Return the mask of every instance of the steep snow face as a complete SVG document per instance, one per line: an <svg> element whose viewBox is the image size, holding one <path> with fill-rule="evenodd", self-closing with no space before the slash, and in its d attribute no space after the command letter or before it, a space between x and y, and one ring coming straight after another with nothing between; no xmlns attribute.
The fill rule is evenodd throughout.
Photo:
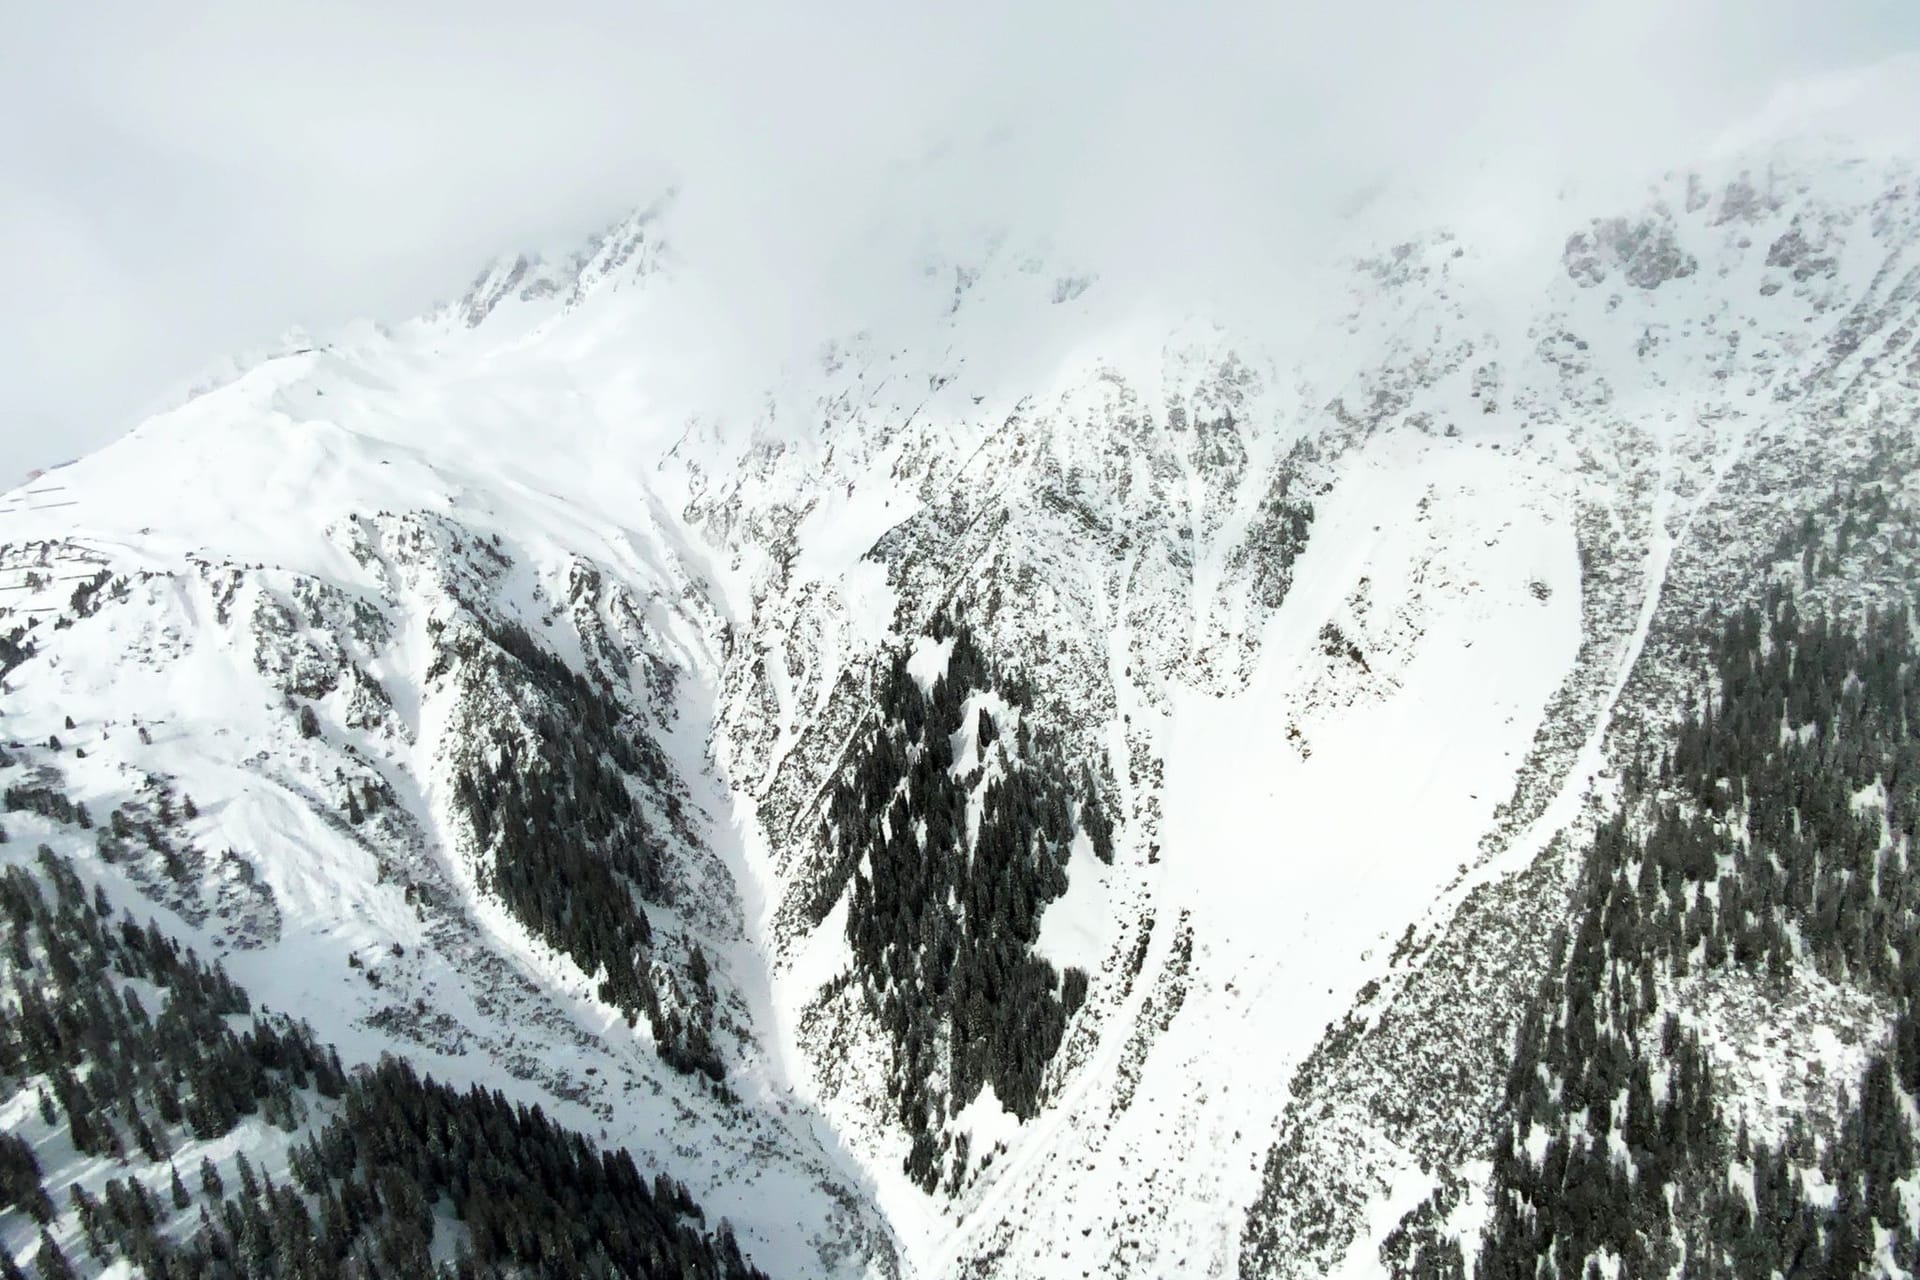
<svg viewBox="0 0 1920 1280"><path fill-rule="evenodd" d="M1048 715L1124 798L1122 856L1096 883L1107 957L1051 1078L1047 1115L1022 1127L952 1202L928 1201L896 1180L905 1134L837 1068L821 1088L825 1111L869 1160L911 1258L935 1273L977 1260L1006 1275L1172 1266L1174 1258L1314 1274L1374 1246L1356 1236L1436 1158L1463 1166L1486 1129L1512 1013L1538 971L1570 856L1623 737L1661 724L1687 655L1678 639L1720 592L1756 573L1802 503L1774 460L1783 443L1821 438L1834 460L1799 449L1785 474L1830 476L1912 371L1912 190L1905 166L1790 164L1785 156L1668 180L1640 210L1572 222L1558 273L1531 295L1493 287L1474 246L1436 235L1366 257L1327 342L1280 355L1186 327L1143 353L1067 366L1017 399L897 414L879 377L827 378L820 439L766 442L722 487L696 477L692 514L710 534L777 547L756 576L753 651L726 673L717 754L754 787L776 879L775 943L809 959L775 982L803 1012L830 969L839 917L804 913L819 793L863 727L876 600L907 636L938 606L962 608L995 656L1040 676ZM1331 1202L1331 1221L1278 1223L1273 1196L1316 1216ZM1476 949L1482 984L1449 966ZM1313 1133L1309 1097L1339 1114ZM846 1052L801 1039L803 1060ZM849 565L854 527L875 543Z"/></svg>
<svg viewBox="0 0 1920 1280"><path fill-rule="evenodd" d="M1271 953L1276 930L1321 964L1374 945L1381 918L1411 918L1456 871L1444 851L1467 848L1486 829L1552 691L1571 665L1579 642L1579 574L1569 495L1541 466L1452 442L1390 436L1355 453L1343 478L1320 502L1311 543L1294 566L1298 585L1266 628L1258 663L1245 690L1227 697L1178 688L1160 731L1168 764L1165 795L1167 842L1191 849L1192 866L1178 877L1205 936L1235 939L1244 965L1285 961ZM1288 985L1314 986L1300 973Z"/></svg>
<svg viewBox="0 0 1920 1280"><path fill-rule="evenodd" d="M1439 1179L1479 1176L1516 1006L1542 969L1575 852L1631 735L1661 724L1690 679L1686 635L1841 479L1907 463L1873 442L1910 429L1920 374L1920 208L1905 164L1778 150L1663 181L1636 210L1581 210L1551 280L1505 281L1483 248L1438 231L1358 256L1311 339L1282 347L1192 320L1145 316L1003 243L927 285L936 318L909 334L823 335L819 361L765 390L758 418L699 403L677 366L700 267L673 257L671 206L626 221L564 263L498 263L456 304L392 330L367 329L239 364L111 447L5 500L1 630L24 625L6 671L5 736L99 812L191 794L194 889L103 862L75 832L34 826L9 849L46 839L175 918L265 1000L299 1010L352 1059L400 1052L443 1078L502 1087L682 1178L766 1269L792 1274L1370 1274L1381 1235ZM946 1175L931 1194L902 1170L913 1140L886 1087L892 1031L848 998L850 894L827 880L818 834L832 782L873 731L873 691L897 650L930 695L951 657L925 630L938 612L963 618L992 662L1034 685L1032 717L1113 808L1112 865L1076 830L1064 890L1038 918L1036 955L1091 977L1025 1121L989 1089L938 1098ZM625 798L659 865L629 903L650 936L628 1001L500 878L500 825L475 818L474 783L581 741L586 705L619 729ZM718 1053L724 1088L667 1064L658 1040L695 1052L694 1028ZM1902 590L1897 572L1857 551L1838 580ZM606 858L615 838L589 814L564 844ZM1046 336L1041 363L1008 355L1006 332ZM958 737L955 769L982 764L977 740ZM1701 1018L1739 1001L1702 992Z"/></svg>
<svg viewBox="0 0 1920 1280"><path fill-rule="evenodd" d="M1531 297L1491 289L1475 247L1438 235L1363 259L1335 342L1258 358L1228 335L1179 328L1150 355L1065 368L1010 408L897 419L867 383L835 383L820 399L829 444L769 442L722 492L703 487L691 510L704 526L781 549L757 589L754 652L729 671L716 748L754 786L784 904L774 915L775 944L808 959L775 981L799 1015L801 1058L837 1064L818 1084L827 1114L870 1163L909 1258L934 1275L975 1263L995 1274L1149 1273L1200 1260L1212 1272L1371 1270L1379 1229L1483 1152L1514 1014L1542 968L1570 866L1620 749L1676 707L1688 628L1769 560L1776 538L1886 422L1888 393L1913 379L1914 200L1905 166L1790 167L1786 158L1671 179L1640 210L1573 222L1558 274ZM1049 1079L1047 1112L969 1155L981 1171L947 1203L922 1197L896 1175L907 1138L870 1091L847 1088L842 1035L808 1036L842 919L805 913L817 795L861 730L875 600L905 636L937 606L962 608L994 655L1039 675L1048 715L1122 796L1127 818L1116 865L1095 880L1106 958ZM899 518L854 566L830 537L876 509ZM1798 247L1815 226L1825 250Z"/></svg>
<svg viewBox="0 0 1920 1280"><path fill-rule="evenodd" d="M52 844L131 905L140 901L275 1008L297 1012L352 1063L395 1052L447 1082L501 1089L697 1188L709 1211L727 1215L760 1265L792 1273L859 1272L888 1258L886 1234L767 1051L764 972L741 909L742 854L726 794L703 763L701 674L714 664L720 624L701 586L640 527L619 528L514 488L482 489L408 453L321 422L291 423L270 406L282 390L263 369L158 421L63 476L73 505L23 517L59 522L6 546L4 569L31 654L6 674L7 784L45 773L102 820L123 808L176 850L110 861L84 829L8 814L12 850ZM602 758L617 793L583 798L624 816L612 833L579 821L558 837L602 857L621 839L647 850L646 873L609 882L649 937L630 999L604 985L620 976L514 901L498 818L464 790L499 768L581 796L581 775L566 769L577 741L599 756L612 740L578 737L585 711L628 746ZM547 847L534 879L570 918L597 904L572 898ZM286 1138L265 1126L241 1140L268 1172L283 1176ZM84 1163L55 1177L99 1180ZM527 656L549 654L559 679Z"/></svg>

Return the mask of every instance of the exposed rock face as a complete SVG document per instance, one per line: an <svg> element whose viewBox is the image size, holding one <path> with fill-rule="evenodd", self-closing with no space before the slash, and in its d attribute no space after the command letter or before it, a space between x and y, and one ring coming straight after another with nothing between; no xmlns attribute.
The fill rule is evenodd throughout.
<svg viewBox="0 0 1920 1280"><path fill-rule="evenodd" d="M1596 220L1589 232L1576 233L1568 239L1563 256L1569 276L1586 288L1605 283L1611 271L1618 271L1627 284L1639 289L1652 290L1667 282L1691 276L1698 268L1698 261L1682 248L1663 209L1658 216L1635 221L1620 217Z"/></svg>

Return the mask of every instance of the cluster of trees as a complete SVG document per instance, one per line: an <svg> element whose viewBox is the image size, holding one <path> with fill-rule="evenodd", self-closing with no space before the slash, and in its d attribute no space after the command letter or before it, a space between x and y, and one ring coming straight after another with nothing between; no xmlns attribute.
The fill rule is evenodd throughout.
<svg viewBox="0 0 1920 1280"><path fill-rule="evenodd" d="M469 641L466 660L491 663L503 682L531 687L531 737L499 729L489 751L475 751L456 779L455 797L483 852L482 881L520 921L591 974L603 973L598 994L625 1013L630 1024L647 1017L661 1057L677 1069L721 1081L725 1070L712 1038L713 1011L710 989L702 982L664 1003L653 967L654 940L643 901L668 902L664 845L636 804L630 779L645 778L664 788L670 783L670 769L651 742L626 727L623 711L611 696L538 645L517 624L489 627L485 641Z"/></svg>
<svg viewBox="0 0 1920 1280"><path fill-rule="evenodd" d="M664 1177L644 1180L628 1152L606 1151L499 1093L448 1089L394 1060L350 1075L303 1023L257 1017L236 1031L251 1002L219 965L208 966L152 923L114 922L111 904L97 883L89 893L71 863L43 847L36 874L17 863L0 871L0 915L8 929L3 963L11 998L0 1005L0 1089L38 1091L41 1120L85 1155L115 1160L126 1171L95 1193L76 1183L58 1201L48 1192L33 1144L17 1134L0 1135L0 1223L27 1219L42 1226L31 1264L42 1278L68 1277L87 1266L126 1261L141 1275L179 1278L614 1276L756 1278L725 1223L710 1232L686 1188ZM186 1142L226 1135L250 1115L295 1132L315 1097L337 1099L336 1117L291 1150L292 1183L276 1183L237 1153L226 1170L204 1158L191 1187L173 1160ZM451 1247L434 1248L449 1208L459 1224ZM80 1238L63 1249L54 1230L70 1212ZM22 1276L19 1262L0 1248L0 1277ZM152 989L161 997L152 1011L137 992Z"/></svg>
<svg viewBox="0 0 1920 1280"><path fill-rule="evenodd" d="M205 1140L230 1132L242 1117L261 1113L286 1128L293 1128L302 1107L295 1094L310 1087L327 1096L338 1096L345 1082L337 1057L321 1049L303 1025L255 1016L249 1028L237 1031L232 1017L250 1012L247 998L218 965L210 967L162 933L152 920L143 929L127 914L114 923L109 901L97 885L90 897L69 863L42 845L38 863L55 892L50 902L35 876L17 864L0 871L0 909L8 929L6 961L12 995L0 1020L0 1080L42 1079L42 1111L59 1114L78 1152L116 1158L136 1149L151 1161L164 1158L173 1146L167 1134L182 1130ZM114 978L150 983L166 995L162 1007L149 1012L135 988Z"/></svg>
<svg viewBox="0 0 1920 1280"><path fill-rule="evenodd" d="M1920 1091L1920 879L1912 862L1920 796L1920 672L1906 611L1868 612L1855 626L1802 612L1779 590L1728 620L1709 644L1716 686L1674 734L1672 750L1641 760L1627 775L1628 811L1600 828L1587 857L1572 933L1520 1028L1506 1094L1508 1125L1495 1154L1493 1212L1480 1246L1478 1277L1536 1277L1543 1256L1560 1278L1585 1276L1606 1257L1626 1276L1851 1276L1875 1272L1881 1243L1906 1270L1920 1264L1920 1253L1896 1185L1915 1170L1915 1138L1907 1118ZM1758 982L1783 983L1798 967L1889 997L1899 1011L1889 1052L1874 1057L1831 1142L1818 1145L1802 1124L1777 1148L1750 1139L1743 1124L1731 1122L1701 1042L1659 1003L1659 989L1702 969L1743 968ZM1816 1165L1830 1193L1810 1194L1808 1174Z"/></svg>
<svg viewBox="0 0 1920 1280"><path fill-rule="evenodd" d="M4 633L0 633L0 679L32 657L37 648L26 627L16 626Z"/></svg>
<svg viewBox="0 0 1920 1280"><path fill-rule="evenodd" d="M350 1082L341 1116L291 1153L292 1185L279 1185L241 1165L239 1194L220 1199L217 1172L197 1230L182 1242L161 1244L168 1273L183 1276L299 1277L392 1276L686 1277L690 1280L750 1280L763 1274L747 1264L727 1224L710 1233L686 1187L662 1175L647 1181L625 1150L604 1152L530 1108L478 1087L464 1093L418 1076L407 1064L389 1059ZM463 1226L448 1263L435 1265L436 1209L444 1204Z"/></svg>
<svg viewBox="0 0 1920 1280"><path fill-rule="evenodd" d="M866 1000L890 1031L894 1052L890 1089L913 1142L905 1170L929 1191L940 1183L942 1106L964 1107L988 1084L1005 1108L1024 1118L1036 1114L1044 1072L1086 990L1087 975L1074 970L1063 976L1033 951L1044 906L1064 892L1076 823L1106 860L1112 857L1112 827L1084 770L1076 779L1056 738L1028 729L1031 689L995 670L966 628L942 615L931 626L933 638L952 641L945 670L926 694L909 670L909 652L898 652L882 677L875 717L830 790L820 837L836 874L828 901L851 879L847 935ZM971 695L996 691L1014 713L1012 726L999 724L984 706L968 717ZM963 775L955 774L954 741L971 728L982 766ZM969 800L983 780L976 829L969 832ZM947 1080L944 1104L937 1082Z"/></svg>
<svg viewBox="0 0 1920 1280"><path fill-rule="evenodd" d="M124 599L127 591L127 582L125 578L114 579L109 569L101 569L74 588L69 600L70 607L74 614L82 618L89 617L99 609L101 592L112 579L114 598Z"/></svg>
<svg viewBox="0 0 1920 1280"><path fill-rule="evenodd" d="M92 827L92 819L84 803L75 803L62 788L32 783L9 785L0 796L0 806L7 812L31 812L60 822L88 828Z"/></svg>

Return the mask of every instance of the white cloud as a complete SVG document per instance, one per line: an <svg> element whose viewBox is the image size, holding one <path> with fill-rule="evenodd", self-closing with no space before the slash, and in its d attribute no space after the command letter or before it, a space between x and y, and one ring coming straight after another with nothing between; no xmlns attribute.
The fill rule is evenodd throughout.
<svg viewBox="0 0 1920 1280"><path fill-rule="evenodd" d="M294 322L321 329L359 314L401 317L453 292L497 250L564 245L677 182L676 238L745 342L780 342L881 316L900 303L889 284L906 252L1006 226L1043 234L1117 288L1170 296L1276 298L1323 254L1332 220L1366 190L1420 190L1430 210L1520 226L1569 170L1604 190L1695 152L1790 79L1920 46L1920 19L1907 3L1791 0L1430 5L1411 0L1190 3L1144 0L909 6L865 0L616 3L612 0L296 5L217 0L189 5L38 5L9 18L0 226L9 296L0 311L0 348L15 355L0 394L0 476L101 443L165 387L221 352L262 343Z"/></svg>

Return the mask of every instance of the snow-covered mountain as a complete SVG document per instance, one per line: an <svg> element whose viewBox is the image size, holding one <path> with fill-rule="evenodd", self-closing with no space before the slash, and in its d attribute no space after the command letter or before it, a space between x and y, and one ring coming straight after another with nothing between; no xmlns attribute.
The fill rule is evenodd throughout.
<svg viewBox="0 0 1920 1280"><path fill-rule="evenodd" d="M1920 472L1920 171L1913 159L1824 140L1769 138L1657 180L1631 205L1566 209L1564 253L1535 279L1494 246L1433 227L1353 255L1311 334L1284 342L1105 296L1100 277L1006 236L924 270L924 324L820 337L817 359L731 407L692 402L676 325L698 301L701 265L676 254L671 201L620 223L564 261L502 260L434 314L242 360L112 446L10 494L0 515L6 862L49 877L41 846L357 1065L395 1055L443 1083L486 1086L679 1183L770 1275L998 1276L1439 1274L1446 1241L1471 1259L1510 1184L1511 1068L1580 928L1596 831L1623 813L1638 832L1665 793L1638 772L1714 694L1721 619L1789 587L1801 612L1847 621L1913 604ZM1658 984L1719 1081L1724 1115L1778 1146L1801 1121L1837 1133L1902 1002L1800 939L1768 987L1706 962ZM174 1132L166 1160L86 1149L29 1062L0 1062L4 1127L30 1144L55 1207L46 1230L80 1266L89 1234L70 1192L214 1162L298 1180L299 1139L344 1111L322 1096L299 1119ZM1906 853L1898 776L1853 803L1886 816L1883 867ZM23 942L7 962L15 1012L46 971ZM19 1201L3 1242L24 1264L42 1235ZM459 1195L442 1204L434 1257L453 1258ZM1905 1268L1899 1234L1882 1222L1875 1266ZM198 1218L184 1206L158 1228L186 1240Z"/></svg>

